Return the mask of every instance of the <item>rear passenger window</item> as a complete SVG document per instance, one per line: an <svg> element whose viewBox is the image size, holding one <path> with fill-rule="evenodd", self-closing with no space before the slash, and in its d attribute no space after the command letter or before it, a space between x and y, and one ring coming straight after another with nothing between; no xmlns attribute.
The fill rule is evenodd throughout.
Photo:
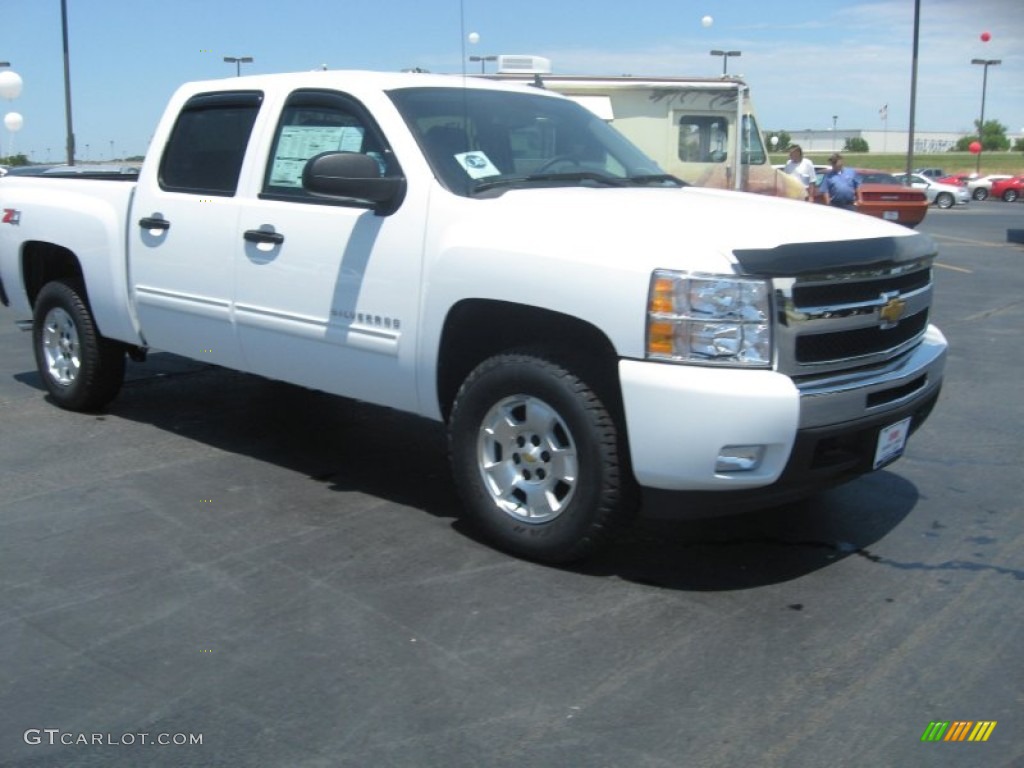
<svg viewBox="0 0 1024 768"><path fill-rule="evenodd" d="M336 92L316 90L300 90L291 95L283 110L276 132L265 176L262 197L309 198L302 185L302 173L308 160L325 152L349 152L370 155L378 164L381 176L398 175L398 168L379 131L363 107L350 98Z"/></svg>
<svg viewBox="0 0 1024 768"><path fill-rule="evenodd" d="M189 100L183 108L173 129L162 157L159 176L161 188L165 190L232 197L236 192L240 173L250 135L263 98L260 92L246 91L198 95Z"/></svg>

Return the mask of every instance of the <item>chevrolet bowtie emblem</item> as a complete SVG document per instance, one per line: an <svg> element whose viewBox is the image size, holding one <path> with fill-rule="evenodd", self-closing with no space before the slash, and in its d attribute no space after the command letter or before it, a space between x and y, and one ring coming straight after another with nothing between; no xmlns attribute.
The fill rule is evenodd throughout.
<svg viewBox="0 0 1024 768"><path fill-rule="evenodd" d="M895 326L904 314L906 307L906 301L899 298L890 298L879 310L879 317L881 321L881 326L883 329Z"/></svg>

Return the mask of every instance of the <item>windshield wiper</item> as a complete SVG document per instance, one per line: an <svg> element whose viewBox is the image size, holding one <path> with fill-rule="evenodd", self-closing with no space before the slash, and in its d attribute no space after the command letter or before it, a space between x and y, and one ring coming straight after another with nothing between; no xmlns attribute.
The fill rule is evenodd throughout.
<svg viewBox="0 0 1024 768"><path fill-rule="evenodd" d="M642 174L628 177L628 181L638 184L646 184L664 182L669 182L679 186L689 186L689 183L671 174Z"/></svg>

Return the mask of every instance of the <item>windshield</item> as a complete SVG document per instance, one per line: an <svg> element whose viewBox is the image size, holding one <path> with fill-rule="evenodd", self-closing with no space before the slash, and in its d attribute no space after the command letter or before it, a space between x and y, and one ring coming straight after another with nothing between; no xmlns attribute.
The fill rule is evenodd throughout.
<svg viewBox="0 0 1024 768"><path fill-rule="evenodd" d="M389 94L412 131L441 183L455 194L470 196L524 186L563 184L606 186L679 183L616 131L590 111L571 100L545 95L469 88L412 88L393 91Z"/></svg>

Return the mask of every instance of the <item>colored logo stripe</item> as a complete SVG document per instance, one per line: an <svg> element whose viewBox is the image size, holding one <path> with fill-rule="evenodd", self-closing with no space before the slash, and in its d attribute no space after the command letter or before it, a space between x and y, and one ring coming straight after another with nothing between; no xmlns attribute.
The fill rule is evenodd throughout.
<svg viewBox="0 0 1024 768"><path fill-rule="evenodd" d="M961 742L966 741L988 741L998 721L931 721L920 738L922 742L947 741Z"/></svg>
<svg viewBox="0 0 1024 768"><path fill-rule="evenodd" d="M969 737L969 741L987 741L995 727L998 721L980 721L971 733Z"/></svg>

